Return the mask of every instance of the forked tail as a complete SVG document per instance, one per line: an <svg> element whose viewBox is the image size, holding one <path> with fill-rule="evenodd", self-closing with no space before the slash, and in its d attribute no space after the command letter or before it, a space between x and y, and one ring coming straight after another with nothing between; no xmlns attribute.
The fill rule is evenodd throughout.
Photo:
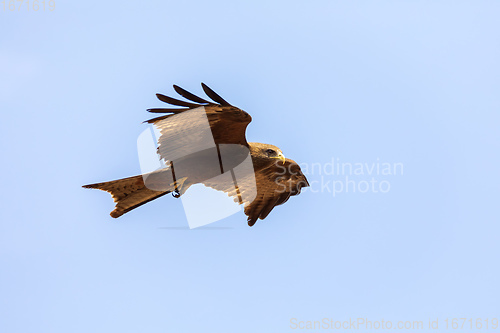
<svg viewBox="0 0 500 333"><path fill-rule="evenodd" d="M140 175L107 182L85 185L82 187L87 188L99 189L110 193L116 204L115 209L110 214L111 217L116 218L144 204L171 192L175 189L160 191L153 190L145 186L143 176Z"/></svg>

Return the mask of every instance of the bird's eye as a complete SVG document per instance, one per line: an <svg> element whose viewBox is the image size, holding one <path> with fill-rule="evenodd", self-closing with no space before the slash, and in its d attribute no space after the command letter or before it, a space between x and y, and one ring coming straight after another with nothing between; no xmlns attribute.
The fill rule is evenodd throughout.
<svg viewBox="0 0 500 333"><path fill-rule="evenodd" d="M275 155L276 153L277 152L272 149L267 149L266 152L268 155Z"/></svg>

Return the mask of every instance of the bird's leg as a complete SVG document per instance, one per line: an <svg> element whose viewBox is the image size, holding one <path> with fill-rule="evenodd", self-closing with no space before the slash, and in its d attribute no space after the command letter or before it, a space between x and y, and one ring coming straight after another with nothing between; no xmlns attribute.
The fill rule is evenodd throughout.
<svg viewBox="0 0 500 333"><path fill-rule="evenodd" d="M184 177L180 179L175 181L174 183L170 184L170 186L174 186L175 187L173 193L172 192L173 197L178 198L187 190L185 189L184 188L184 184L187 179L187 177Z"/></svg>

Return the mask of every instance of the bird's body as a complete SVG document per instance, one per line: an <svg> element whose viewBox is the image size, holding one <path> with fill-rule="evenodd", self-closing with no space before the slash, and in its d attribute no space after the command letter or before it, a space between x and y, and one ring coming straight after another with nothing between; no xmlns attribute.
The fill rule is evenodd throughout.
<svg viewBox="0 0 500 333"><path fill-rule="evenodd" d="M181 196L191 185L200 183L226 193L240 203L245 205L245 213L248 217L248 223L251 227L258 218L264 219L274 207L287 201L289 197L300 193L301 188L309 185L299 166L293 160L285 159L280 149L273 145L258 143L247 143L245 136L246 127L253 120L248 113L231 105L202 83L203 90L218 104L210 102L192 94L177 86L173 87L181 96L200 104L178 100L157 93L158 98L164 102L186 108L168 109L149 109L150 112L169 114L146 121L155 125L160 131L158 142L158 154L165 163L166 167L151 173L108 182L86 185L85 188L97 188L111 193L116 203L116 208L109 214L115 218L150 201L169 193L177 197ZM221 181L219 176L226 173L232 174L231 181ZM243 165L251 166L244 169Z"/></svg>

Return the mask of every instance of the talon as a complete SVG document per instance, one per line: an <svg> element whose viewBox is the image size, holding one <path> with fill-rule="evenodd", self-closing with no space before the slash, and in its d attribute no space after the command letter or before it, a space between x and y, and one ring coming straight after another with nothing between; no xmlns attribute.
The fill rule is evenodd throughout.
<svg viewBox="0 0 500 333"><path fill-rule="evenodd" d="M185 191L183 188L185 183L187 179L187 177L184 177L180 179L169 185L175 187L174 191L172 192L172 196L175 198L179 198Z"/></svg>

